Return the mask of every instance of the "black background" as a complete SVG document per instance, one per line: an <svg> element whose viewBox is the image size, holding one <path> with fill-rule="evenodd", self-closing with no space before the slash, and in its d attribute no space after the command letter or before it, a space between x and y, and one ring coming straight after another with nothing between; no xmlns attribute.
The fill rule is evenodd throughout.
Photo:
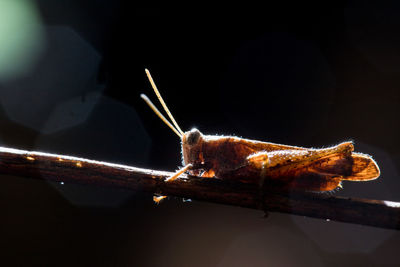
<svg viewBox="0 0 400 267"><path fill-rule="evenodd" d="M43 26L68 26L95 49L101 58L96 76L97 83L104 85L101 98L86 120L81 123L49 134L11 119L3 105L0 118L0 137L5 146L79 156L142 167L172 171L180 165L180 140L151 111L139 97L142 92L155 99L143 69L149 69L175 118L184 130L196 127L205 134L221 134L307 147L322 147L353 139L357 151L373 155L381 168L382 176L377 180L366 183L345 183L343 189L334 194L340 195L400 201L398 167L399 159L400 38L400 9L394 3L383 6L369 5L359 1L335 1L335 7L285 3L262 6L243 5L220 8L209 5L135 7L130 1L35 1ZM152 204L152 196L138 192L127 192L109 188L95 188L73 185L57 185L47 182L2 175L0 188L1 218L1 259L6 265L43 266L341 266L369 266L398 265L399 234L394 231L274 213L264 220L262 212L200 202L187 202L171 197L158 206ZM79 94L65 97L82 97L93 88L88 87ZM53 65L55 74L59 65Z"/></svg>

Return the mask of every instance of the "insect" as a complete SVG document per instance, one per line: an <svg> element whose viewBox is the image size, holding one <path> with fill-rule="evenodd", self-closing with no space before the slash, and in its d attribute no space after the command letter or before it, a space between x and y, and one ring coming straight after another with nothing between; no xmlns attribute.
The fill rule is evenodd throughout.
<svg viewBox="0 0 400 267"><path fill-rule="evenodd" d="M341 182L345 180L350 181L366 181L378 178L381 173L377 164L369 155L354 152L354 146L352 142L344 142L332 147L320 149L299 147L252 140L231 136L223 136L203 135L197 128L183 133L162 98L149 71L145 71L156 95L171 120L172 124L168 121L148 98L144 94L140 95L150 107L160 118L166 124L180 137L182 147L183 167L165 181L174 181L184 172L203 177L214 177L222 179L232 179L246 183L260 183L266 180L282 188L307 191L322 192L331 191L341 187ZM153 198L157 202L166 196L161 196Z"/></svg>

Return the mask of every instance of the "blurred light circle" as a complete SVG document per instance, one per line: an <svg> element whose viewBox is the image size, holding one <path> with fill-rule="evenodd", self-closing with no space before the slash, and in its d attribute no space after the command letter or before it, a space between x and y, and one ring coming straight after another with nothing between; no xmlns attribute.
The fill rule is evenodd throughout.
<svg viewBox="0 0 400 267"><path fill-rule="evenodd" d="M84 99L86 95L94 95L88 93L95 91L99 92L105 87L97 83L97 74L101 57L95 49L71 28L63 26L51 26L46 28L45 48L34 67L28 72L21 76L14 79L0 80L0 101L10 120L43 133L50 133L77 125L83 121L92 110L97 98L93 97L86 101L73 101L74 103L67 102L75 97Z"/></svg>
<svg viewBox="0 0 400 267"><path fill-rule="evenodd" d="M70 128L50 134L41 134L36 141L35 150L68 155L126 165L131 165L139 167L149 167L149 158L151 146L151 140L134 108L94 92L87 95L85 99L75 98L69 100L59 106L59 114L53 117L68 117L71 110L83 123L79 126ZM135 196L135 192L128 190L122 190L92 186L75 185L67 183L52 183L70 203L80 206L102 206L115 207L121 205L128 199ZM58 129L58 120L52 118L47 125ZM88 102L93 109L89 115L84 115L86 108L84 102ZM46 172L41 172L42 176L46 179ZM65 115L63 110L68 110Z"/></svg>
<svg viewBox="0 0 400 267"><path fill-rule="evenodd" d="M42 26L41 21L33 1L27 0L20 0L16 1L12 0L2 0L0 3L0 79L3 80L15 78L29 70L36 61L43 48L44 43Z"/></svg>

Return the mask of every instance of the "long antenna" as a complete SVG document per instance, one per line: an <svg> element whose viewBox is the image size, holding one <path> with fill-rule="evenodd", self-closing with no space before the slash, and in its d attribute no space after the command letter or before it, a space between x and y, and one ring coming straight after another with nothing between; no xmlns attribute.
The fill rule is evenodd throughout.
<svg viewBox="0 0 400 267"><path fill-rule="evenodd" d="M140 96L149 106L163 122L167 125L182 139L182 134L178 132L178 130L168 121L156 107L150 100L146 95L142 94Z"/></svg>
<svg viewBox="0 0 400 267"><path fill-rule="evenodd" d="M184 133L179 126L172 115L160 94L149 71L146 67L145 71L148 78L151 84L154 91L158 98L164 109L175 126L176 128L183 137Z"/></svg>

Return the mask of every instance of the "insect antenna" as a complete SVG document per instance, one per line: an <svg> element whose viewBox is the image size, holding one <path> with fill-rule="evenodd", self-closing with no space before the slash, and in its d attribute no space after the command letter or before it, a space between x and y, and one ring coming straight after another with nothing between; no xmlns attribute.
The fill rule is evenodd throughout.
<svg viewBox="0 0 400 267"><path fill-rule="evenodd" d="M156 107L146 95L142 94L140 96L148 105L156 114L164 123L168 126L182 139L182 134L168 121Z"/></svg>
<svg viewBox="0 0 400 267"><path fill-rule="evenodd" d="M145 69L146 74L151 84L154 91L163 107L166 112L174 125L181 135L183 136L184 133L179 126L172 115L160 94L150 73L148 69Z"/></svg>

